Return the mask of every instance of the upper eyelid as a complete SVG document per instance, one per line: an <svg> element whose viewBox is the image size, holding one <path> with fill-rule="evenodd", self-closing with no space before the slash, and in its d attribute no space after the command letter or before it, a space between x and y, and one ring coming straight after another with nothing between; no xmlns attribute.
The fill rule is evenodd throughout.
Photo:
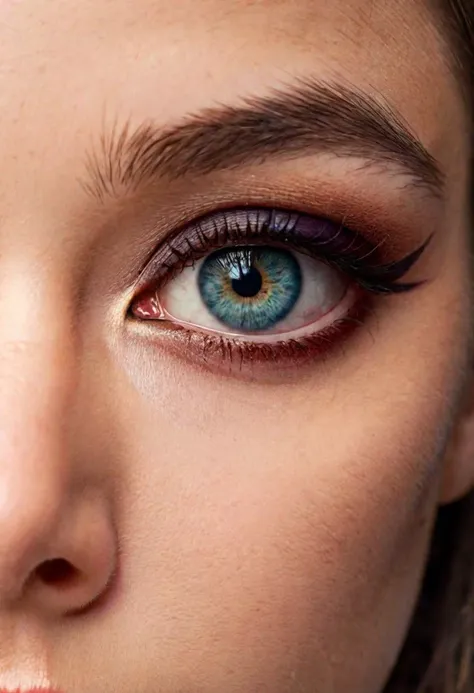
<svg viewBox="0 0 474 693"><path fill-rule="evenodd" d="M409 290L424 282L398 283L418 261L434 236L434 232L420 245L400 259L387 261L380 255L381 243L374 244L361 234L341 224L336 224L326 219L289 210L272 208L240 209L233 208L209 215L184 228L160 246L146 263L134 287L140 293L170 280L192 253L194 253L193 261L219 248L255 243L282 242L288 240L289 246L312 257L326 260L362 285L370 286L378 293L395 293ZM229 233L228 218L232 218L238 233ZM190 237L198 240L202 247L196 251L190 241ZM168 258L174 256L178 261L168 266ZM313 232L319 223L321 227L316 237ZM303 230L305 223L310 225L305 234ZM241 231L244 226L248 227L247 235ZM342 246L338 240L338 234L342 234ZM351 248L354 243L358 245L357 252ZM330 228L323 233L323 224ZM262 223L260 215L268 217ZM344 246L344 242L348 239L350 244ZM280 224L287 220L286 227ZM312 228L312 236L307 233Z"/></svg>
<svg viewBox="0 0 474 693"><path fill-rule="evenodd" d="M436 161L393 108L352 87L303 78L284 88L275 89L266 96L242 98L242 105L213 107L195 115L189 115L180 124L161 130L148 122L133 130L129 122L121 130L117 124L103 133L98 147L86 156L86 177L80 181L87 192L102 202L107 196L116 197L121 189L134 189L164 176L172 179L192 175L197 176L262 161L268 158L305 156L323 153L363 158L368 164L394 166L408 177L411 185L425 187L435 198L443 197L444 176Z"/></svg>

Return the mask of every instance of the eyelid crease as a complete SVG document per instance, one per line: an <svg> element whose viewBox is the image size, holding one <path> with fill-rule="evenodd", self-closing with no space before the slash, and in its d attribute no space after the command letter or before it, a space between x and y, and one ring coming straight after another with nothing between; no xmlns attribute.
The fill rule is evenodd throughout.
<svg viewBox="0 0 474 693"><path fill-rule="evenodd" d="M117 122L101 135L98 147L86 155L86 177L80 181L87 193L102 203L106 197L117 197L122 190L135 190L143 185L165 177L172 179L189 176L200 176L257 162L264 162L267 158L300 157L321 153L366 159L368 165L388 164L396 167L409 177L411 186L426 188L435 198L443 197L444 176L435 160L393 107L353 87L335 83L328 83L309 77L303 77L288 85L272 89L268 95L242 97L239 105L218 105L184 117L179 124L159 129L150 121L133 128L130 120L120 129Z"/></svg>

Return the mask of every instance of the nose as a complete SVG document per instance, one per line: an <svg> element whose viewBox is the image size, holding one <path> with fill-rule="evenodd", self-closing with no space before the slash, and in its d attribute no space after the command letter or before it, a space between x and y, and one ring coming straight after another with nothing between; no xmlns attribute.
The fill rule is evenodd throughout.
<svg viewBox="0 0 474 693"><path fill-rule="evenodd" d="M0 299L0 634L2 630L2 614L14 606L56 616L77 612L94 602L106 591L115 569L115 540L109 505L100 487L81 479L72 447L70 419L79 370L77 350L70 320L63 319L65 310L57 298L39 297L37 287L35 301L41 307L36 313L19 298L12 303L12 287L7 288Z"/></svg>

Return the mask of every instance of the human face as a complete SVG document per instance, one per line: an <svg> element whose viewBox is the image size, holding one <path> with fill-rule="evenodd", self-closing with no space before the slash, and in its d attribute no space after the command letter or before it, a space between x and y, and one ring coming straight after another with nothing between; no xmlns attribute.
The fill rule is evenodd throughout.
<svg viewBox="0 0 474 693"><path fill-rule="evenodd" d="M397 657L412 614L438 503L443 453L462 387L469 332L467 225L468 126L465 111L431 13L421 1L315 0L248 2L241 0L63 0L4 0L0 5L0 626L0 688L52 684L67 692L124 693L378 692ZM255 228L264 208L301 212L295 227L286 215L287 243L262 235L275 251L253 249L252 262L269 271L270 288L279 286L275 265L295 287L294 258L310 291L302 314L290 306L285 330L227 328L205 307L196 278L205 266L219 289L223 265L211 261L210 230L217 228L220 246L232 245L223 228ZM432 236L423 254L393 282L425 281L414 290L384 295L357 288L361 275L349 275L339 260L361 243L362 234L384 264L405 258ZM339 244L335 261L322 265L296 244L299 229ZM173 130L207 108L222 108L202 117L216 121L214 127ZM398 125L382 126L376 103L396 114ZM343 107L350 90L372 105ZM275 88L287 95L262 114L262 99L275 98ZM183 272L170 246L188 254ZM141 150L141 165L130 166L133 148ZM261 109L246 121L240 109ZM237 289L226 300L242 305ZM253 246L240 230L239 246ZM286 103L298 87L302 98ZM312 338L324 326L324 339Z"/></svg>

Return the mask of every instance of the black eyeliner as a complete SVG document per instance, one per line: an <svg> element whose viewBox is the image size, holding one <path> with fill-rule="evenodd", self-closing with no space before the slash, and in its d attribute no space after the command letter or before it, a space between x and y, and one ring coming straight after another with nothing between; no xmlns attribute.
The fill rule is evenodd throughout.
<svg viewBox="0 0 474 693"><path fill-rule="evenodd" d="M172 279L182 270L213 251L236 245L267 245L272 244L309 255L313 259L323 261L338 269L369 293L386 295L404 293L412 290L424 282L399 282L415 265L431 241L433 234L426 239L423 244L399 260L387 262L383 257L380 244L372 243L361 234L345 226L326 219L288 210L261 208L237 208L214 213L193 222L162 243L145 268L140 279L140 289L156 287Z"/></svg>

